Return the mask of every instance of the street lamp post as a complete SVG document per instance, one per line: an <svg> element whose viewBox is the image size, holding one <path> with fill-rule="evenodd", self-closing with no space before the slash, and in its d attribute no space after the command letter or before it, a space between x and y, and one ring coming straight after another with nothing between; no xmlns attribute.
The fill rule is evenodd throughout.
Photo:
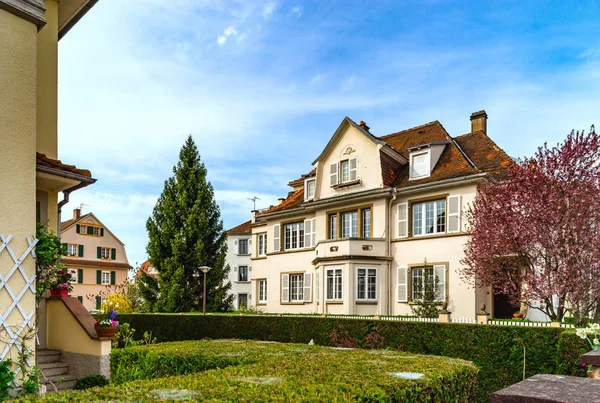
<svg viewBox="0 0 600 403"><path fill-rule="evenodd" d="M207 274L211 269L212 268L207 266L203 266L198 268L198 270L203 272L204 273L203 280L203 308L203 313L205 316L206 312L206 278ZM199 273L197 271L195 274L194 272L194 277L199 277Z"/></svg>

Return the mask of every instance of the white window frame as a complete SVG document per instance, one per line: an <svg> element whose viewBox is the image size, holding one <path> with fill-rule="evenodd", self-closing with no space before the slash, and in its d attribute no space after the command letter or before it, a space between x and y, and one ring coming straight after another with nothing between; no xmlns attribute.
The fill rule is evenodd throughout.
<svg viewBox="0 0 600 403"><path fill-rule="evenodd" d="M290 273L289 276L289 299L288 297L289 302L304 302L304 273ZM294 294L294 288L297 288L295 296Z"/></svg>
<svg viewBox="0 0 600 403"><path fill-rule="evenodd" d="M104 285L110 285L110 271L102 271L101 274L101 284ZM106 279L105 281L105 277L106 275Z"/></svg>
<svg viewBox="0 0 600 403"><path fill-rule="evenodd" d="M78 244L68 243L67 246L67 255L71 257L77 257L78 255L78 249L79 245ZM72 254L71 251L71 247L74 247L74 251Z"/></svg>
<svg viewBox="0 0 600 403"><path fill-rule="evenodd" d="M425 178L431 176L431 160L430 149L426 149L428 150L411 152L410 157L410 164L409 169L410 173L409 176L410 176L409 180ZM417 157L422 156L425 155L425 159L428 165L427 174L416 176L414 174L414 158Z"/></svg>
<svg viewBox="0 0 600 403"><path fill-rule="evenodd" d="M377 267L356 267L356 277L355 298L356 302L377 302L379 294L379 271ZM370 272L374 270L375 276L375 294L372 299L369 295L369 278L371 277ZM360 288L359 281L359 273L361 270L365 270L364 278L365 276L364 288L365 286L363 299L359 297Z"/></svg>
<svg viewBox="0 0 600 403"><path fill-rule="evenodd" d="M440 265L424 266L415 266L410 269L410 296L411 300L418 302L422 300L415 297L415 285L414 274L416 270L421 269L427 269L431 270L430 276L432 276L434 282L437 277L439 279L438 288L436 291L439 297L436 301L441 303L447 298L446 294L447 284L446 286L447 270L447 266L444 264L438 264ZM423 293L424 289L419 292Z"/></svg>
<svg viewBox="0 0 600 403"><path fill-rule="evenodd" d="M315 274L315 299L318 304L320 300L320 269L316 269Z"/></svg>
<svg viewBox="0 0 600 403"><path fill-rule="evenodd" d="M69 282L72 283L77 283L78 281L78 269L67 269L71 276Z"/></svg>
<svg viewBox="0 0 600 403"><path fill-rule="evenodd" d="M334 214L329 214L327 220L328 220L329 234L329 240L333 240L337 239L338 231L338 214L336 213L332 213ZM335 223L333 225L332 223L332 219L333 219Z"/></svg>
<svg viewBox="0 0 600 403"><path fill-rule="evenodd" d="M260 256L265 256L267 253L267 241L268 241L267 237L267 233L260 233L262 234L258 234L257 251L257 255Z"/></svg>
<svg viewBox="0 0 600 403"><path fill-rule="evenodd" d="M351 238L359 236L358 232L359 222L360 218L358 214L358 210L354 210L350 211L347 211L340 213L341 229L341 238ZM344 216L350 216L349 225L349 230L350 234L345 237L344 230ZM356 233L352 233L354 228L356 228ZM354 215L356 215L356 220L354 216Z"/></svg>
<svg viewBox="0 0 600 403"><path fill-rule="evenodd" d="M106 260L111 260L111 248L109 247L101 247L101 259ZM106 255L105 252L105 251L107 251Z"/></svg>
<svg viewBox="0 0 600 403"><path fill-rule="evenodd" d="M360 211L362 223L362 233L359 235L364 238L371 238L372 236L372 209L370 208L365 208ZM365 213L367 212L369 213L368 217L369 217L367 221L365 218ZM366 228L368 227L368 235L366 232ZM366 224L368 221L368 226Z"/></svg>
<svg viewBox="0 0 600 403"><path fill-rule="evenodd" d="M260 279L262 280L258 280L258 303L267 303L267 279Z"/></svg>
<svg viewBox="0 0 600 403"><path fill-rule="evenodd" d="M237 254L240 255L244 256L249 254L249 246L250 244L249 239L245 238L246 239L238 239L238 247ZM244 253L241 252L241 248L242 242L244 242L246 246L246 249Z"/></svg>
<svg viewBox="0 0 600 403"><path fill-rule="evenodd" d="M79 234L83 235L87 235L87 225L81 224L80 226L80 230Z"/></svg>
<svg viewBox="0 0 600 403"><path fill-rule="evenodd" d="M315 196L316 190L316 181L315 177L310 179L305 179L304 190L305 188L304 199L306 201L313 200ZM310 187L312 184L312 192L310 191L311 187Z"/></svg>
<svg viewBox="0 0 600 403"><path fill-rule="evenodd" d="M414 203L411 205L412 235L416 237L421 236L427 236L443 234L447 233L447 222L448 218L447 203L446 199L436 199L436 200ZM434 222L433 227L434 231L430 233L425 232L426 230L427 216L426 218L427 210L427 205L433 203L433 218ZM444 231L438 231L438 202L443 202L444 206L444 218L443 223L444 227ZM417 210L420 210L421 216L421 233L416 233L415 217Z"/></svg>
<svg viewBox="0 0 600 403"><path fill-rule="evenodd" d="M343 289L344 285L344 268L328 268L325 270L326 276L325 286L326 288L326 301L343 301L343 297L344 291ZM330 295L329 290L329 281L330 277L332 280L332 295ZM338 277L338 271L340 275ZM329 274L332 273L332 276Z"/></svg>
<svg viewBox="0 0 600 403"><path fill-rule="evenodd" d="M98 236L100 235L100 228L95 226L93 226L93 234L91 235Z"/></svg>
<svg viewBox="0 0 600 403"><path fill-rule="evenodd" d="M284 224L284 228L283 235L284 240L283 244L284 250L296 250L305 248L304 241L304 221L294 223ZM289 247L287 247L288 243L287 241L288 233L287 228L290 227L289 240ZM293 245L294 234L296 234L296 246Z"/></svg>

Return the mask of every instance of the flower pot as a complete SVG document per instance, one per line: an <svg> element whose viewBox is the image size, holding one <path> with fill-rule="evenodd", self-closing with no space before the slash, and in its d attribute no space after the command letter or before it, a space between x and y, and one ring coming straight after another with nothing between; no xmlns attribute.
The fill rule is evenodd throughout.
<svg viewBox="0 0 600 403"><path fill-rule="evenodd" d="M118 331L118 327L116 326L95 326L95 329L99 337L114 337L117 331Z"/></svg>
<svg viewBox="0 0 600 403"><path fill-rule="evenodd" d="M50 292L52 296L64 296L68 295L69 291L68 289L50 289Z"/></svg>
<svg viewBox="0 0 600 403"><path fill-rule="evenodd" d="M523 315L521 314L513 314L513 318L520 319L524 318L523 317Z"/></svg>

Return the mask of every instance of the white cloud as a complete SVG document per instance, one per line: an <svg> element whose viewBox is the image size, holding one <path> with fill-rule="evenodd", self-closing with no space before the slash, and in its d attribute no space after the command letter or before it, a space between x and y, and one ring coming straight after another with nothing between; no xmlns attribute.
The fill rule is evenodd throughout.
<svg viewBox="0 0 600 403"><path fill-rule="evenodd" d="M235 36L237 35L237 31L233 26L229 26L224 30L223 34L218 36L217 41L218 46L223 46L226 42L228 37L231 36Z"/></svg>
<svg viewBox="0 0 600 403"><path fill-rule="evenodd" d="M294 7L293 7L290 13L291 15L295 15L297 17L295 18L300 18L302 16L303 10L302 6L296 6Z"/></svg>
<svg viewBox="0 0 600 403"><path fill-rule="evenodd" d="M237 31L236 30L233 26L230 26L225 29L224 34L226 36L237 35Z"/></svg>
<svg viewBox="0 0 600 403"><path fill-rule="evenodd" d="M322 82L324 78L324 76L320 74L317 74L311 79L310 84L310 85L314 85L318 84Z"/></svg>
<svg viewBox="0 0 600 403"><path fill-rule="evenodd" d="M243 33L239 35L237 39L238 42L241 42L247 39L248 35L247 33Z"/></svg>
<svg viewBox="0 0 600 403"><path fill-rule="evenodd" d="M219 35L217 39L217 44L220 46L224 45L227 39L226 36L222 35Z"/></svg>
<svg viewBox="0 0 600 403"><path fill-rule="evenodd" d="M263 17L265 20L269 20L271 16L275 10L276 6L276 3L273 1L269 1L265 6L262 13Z"/></svg>

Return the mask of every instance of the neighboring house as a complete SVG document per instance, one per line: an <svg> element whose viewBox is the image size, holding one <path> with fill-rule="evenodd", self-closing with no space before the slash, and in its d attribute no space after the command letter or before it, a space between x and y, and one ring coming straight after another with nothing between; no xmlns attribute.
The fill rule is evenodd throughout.
<svg viewBox="0 0 600 403"><path fill-rule="evenodd" d="M468 239L463 213L476 194L477 186L489 180L501 179L513 161L487 136L487 114L482 111L471 114L471 132L452 138L438 121L383 136L375 136L364 122L359 125L346 116L322 152L313 163L314 170L289 183L293 190L278 205L254 214L252 228L254 247L252 251L254 305L268 312L311 312L336 314L403 315L411 314L411 304L418 303L423 293L423 279L437 279L439 299L448 301L448 308L454 316L474 318L482 303L499 316L507 307L487 289L463 282L458 273L464 255L463 247Z"/></svg>
<svg viewBox="0 0 600 403"><path fill-rule="evenodd" d="M234 309L238 309L254 305L252 301L251 272L252 273L251 259L252 251L252 239L251 221L248 221L227 231L228 241L228 251L226 257L226 264L230 265L229 280L232 285L230 292L234 297Z"/></svg>
<svg viewBox="0 0 600 403"><path fill-rule="evenodd" d="M19 338L30 328L37 328L36 356L45 347L63 351L62 360L67 362L79 377L90 373L107 372L110 340L99 340L93 327L93 319L75 299L54 297L44 302L36 310L35 291L35 261L30 251L37 222L48 222L52 231L59 232L60 212L62 206L68 202L69 194L95 182L89 171L65 164L58 159L58 42L92 7L98 0L0 0L0 170L0 295L0 329L5 336L0 341L0 359L17 357ZM65 363L41 363L38 367L43 372L54 365L52 373L62 377ZM66 374L60 388L67 387L73 383L73 379ZM34 342L30 340L26 343L31 348Z"/></svg>
<svg viewBox="0 0 600 403"><path fill-rule="evenodd" d="M115 285L124 283L128 277L128 271L131 267L128 262L124 244L92 213L81 215L81 209L74 209L72 219L61 223L61 241L67 248L67 254L62 261L71 273L73 289L71 294L79 299L88 310L101 309L102 300L99 296L90 301L86 296L96 295L101 291L105 290L107 285Z"/></svg>
<svg viewBox="0 0 600 403"><path fill-rule="evenodd" d="M136 278L140 277L142 274L142 272L149 276L154 278L158 278L159 273L158 272L151 264L149 260L146 260L138 269L136 273Z"/></svg>

